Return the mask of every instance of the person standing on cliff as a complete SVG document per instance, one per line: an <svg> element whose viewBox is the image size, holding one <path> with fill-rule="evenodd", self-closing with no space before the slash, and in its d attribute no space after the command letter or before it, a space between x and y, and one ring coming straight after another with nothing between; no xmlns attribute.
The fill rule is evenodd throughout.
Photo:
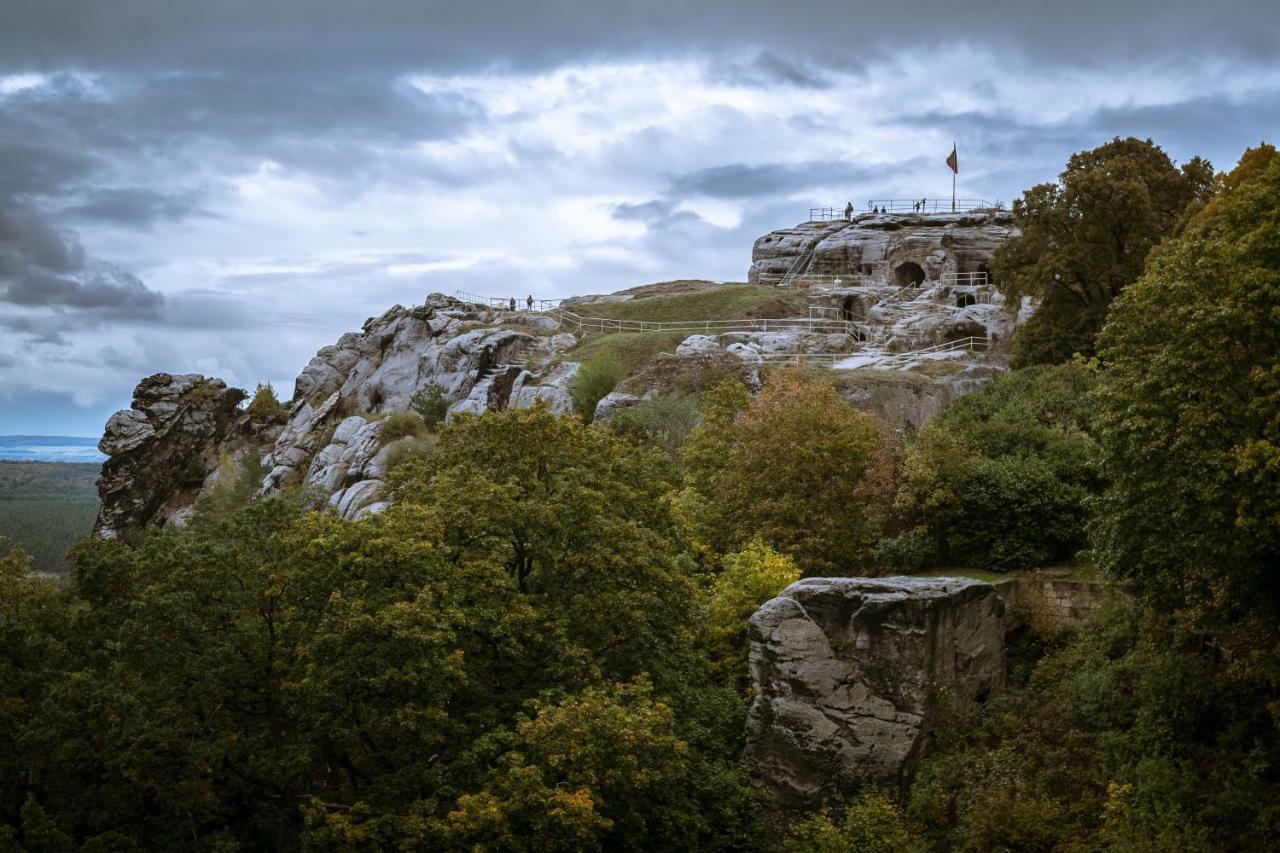
<svg viewBox="0 0 1280 853"><path fill-rule="evenodd" d="M844 210L844 217L846 221L851 220L853 211L853 206L851 202L847 202L846 207Z"/></svg>
<svg viewBox="0 0 1280 853"><path fill-rule="evenodd" d="M528 311L532 311L533 305L534 300L531 294L528 294L526 302Z"/></svg>
<svg viewBox="0 0 1280 853"><path fill-rule="evenodd" d="M516 311L516 301L514 297L510 297L509 302L509 310L512 312Z"/></svg>

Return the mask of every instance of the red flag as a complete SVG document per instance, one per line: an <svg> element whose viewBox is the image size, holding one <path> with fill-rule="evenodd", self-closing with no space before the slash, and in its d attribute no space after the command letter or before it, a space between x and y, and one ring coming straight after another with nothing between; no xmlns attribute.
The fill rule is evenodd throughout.
<svg viewBox="0 0 1280 853"><path fill-rule="evenodd" d="M958 162L955 144L953 142L953 150L946 160L946 163L954 173L958 174Z"/></svg>

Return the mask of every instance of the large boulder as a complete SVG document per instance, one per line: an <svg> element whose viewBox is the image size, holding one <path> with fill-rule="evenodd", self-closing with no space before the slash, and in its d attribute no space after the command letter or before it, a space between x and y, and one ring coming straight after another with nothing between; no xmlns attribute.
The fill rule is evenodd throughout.
<svg viewBox="0 0 1280 853"><path fill-rule="evenodd" d="M782 808L807 808L868 782L898 788L908 783L927 747L942 697L964 703L981 700L1004 681L1004 608L993 586L968 578L810 578L794 583L759 609L750 620L750 668L755 696L749 712L744 760L757 782L772 792Z"/></svg>
<svg viewBox="0 0 1280 853"><path fill-rule="evenodd" d="M223 381L194 374L173 375L161 373L144 378L135 389L131 409L116 412L108 421L98 448L108 456L98 481L101 504L94 530L102 538L114 538L127 529L170 522L184 517L207 476L216 467L218 446L230 435L232 422L243 420L237 407L247 394L240 389L228 387Z"/></svg>

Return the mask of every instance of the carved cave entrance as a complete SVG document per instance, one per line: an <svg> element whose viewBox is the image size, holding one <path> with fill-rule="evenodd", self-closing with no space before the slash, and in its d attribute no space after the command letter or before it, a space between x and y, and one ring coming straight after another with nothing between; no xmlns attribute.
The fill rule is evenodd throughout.
<svg viewBox="0 0 1280 853"><path fill-rule="evenodd" d="M844 298L841 308L841 319L848 321L860 318L857 296L849 295Z"/></svg>
<svg viewBox="0 0 1280 853"><path fill-rule="evenodd" d="M956 298L956 306L962 308L975 304L977 300L973 294L967 293L961 293Z"/></svg>
<svg viewBox="0 0 1280 853"><path fill-rule="evenodd" d="M898 287L918 286L925 281L925 272L919 264L912 262L904 262L896 267L894 273L895 281Z"/></svg>

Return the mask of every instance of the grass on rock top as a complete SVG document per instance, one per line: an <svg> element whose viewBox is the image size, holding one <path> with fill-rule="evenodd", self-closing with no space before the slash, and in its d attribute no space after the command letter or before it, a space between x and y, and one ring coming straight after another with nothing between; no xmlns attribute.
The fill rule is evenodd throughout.
<svg viewBox="0 0 1280 853"><path fill-rule="evenodd" d="M782 290L776 287L744 284L727 284L708 287L702 290L665 295L641 295L626 301L595 303L570 307L577 313L586 316L614 319L659 322L744 319L751 318L777 318L793 316L807 316L809 300L804 294Z"/></svg>
<svg viewBox="0 0 1280 853"><path fill-rule="evenodd" d="M691 333L681 331L671 332L653 332L590 334L575 348L572 358L584 363L597 356L613 356L621 363L627 375L633 375L650 363L661 353L671 353Z"/></svg>

